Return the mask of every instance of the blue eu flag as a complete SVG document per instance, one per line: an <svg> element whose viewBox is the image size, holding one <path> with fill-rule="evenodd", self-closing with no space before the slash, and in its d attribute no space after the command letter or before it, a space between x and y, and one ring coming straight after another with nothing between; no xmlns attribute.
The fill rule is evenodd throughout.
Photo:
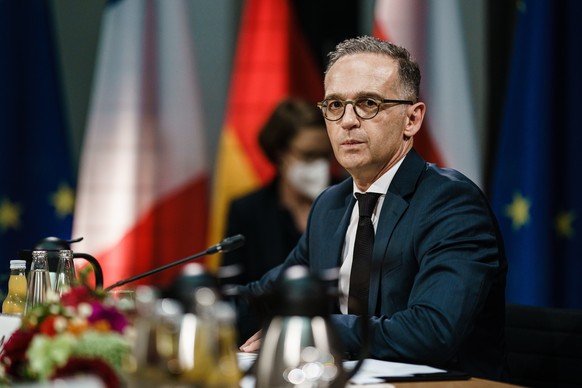
<svg viewBox="0 0 582 388"><path fill-rule="evenodd" d="M0 273L2 277L2 290L6 291L6 280L9 270L9 260L18 258L17 251L32 248L37 241L44 237L53 236L69 239L71 234L74 187L71 158L60 92L53 28L49 6L50 2L37 0L26 1L0 1Z"/></svg>
<svg viewBox="0 0 582 388"><path fill-rule="evenodd" d="M582 105L582 3L578 0L522 0L517 2L518 14L511 66L492 188L492 202L504 235L509 266L507 293L507 303L574 308L582 308L582 159L582 123L580 113Z"/></svg>

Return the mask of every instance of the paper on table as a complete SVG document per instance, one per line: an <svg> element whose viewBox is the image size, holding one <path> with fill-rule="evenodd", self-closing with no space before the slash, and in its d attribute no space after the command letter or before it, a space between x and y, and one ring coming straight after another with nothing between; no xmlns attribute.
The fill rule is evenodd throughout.
<svg viewBox="0 0 582 388"><path fill-rule="evenodd" d="M246 371L252 366L258 355L258 353L252 353L238 352L237 355L238 363L239 367L242 371Z"/></svg>
<svg viewBox="0 0 582 388"><path fill-rule="evenodd" d="M399 377L412 376L418 374L443 373L445 370L434 368L429 366L394 362L371 359L365 359L360 369L354 377L349 381L354 384L370 384L383 382L384 380L378 377ZM344 361L344 367L348 370L353 368L357 361Z"/></svg>
<svg viewBox="0 0 582 388"><path fill-rule="evenodd" d="M447 371L435 368L429 366L394 362L376 360L374 359L365 359L360 369L357 373L350 381L350 383L359 385L364 384L385 383L381 377L390 377L411 376L418 374L442 373ZM239 352L238 357L239 365L241 369L246 371L253 363L257 357L257 353L245 353ZM357 361L343 361L344 368L348 371L354 367ZM251 378L241 383L241 387L254 387L254 379Z"/></svg>

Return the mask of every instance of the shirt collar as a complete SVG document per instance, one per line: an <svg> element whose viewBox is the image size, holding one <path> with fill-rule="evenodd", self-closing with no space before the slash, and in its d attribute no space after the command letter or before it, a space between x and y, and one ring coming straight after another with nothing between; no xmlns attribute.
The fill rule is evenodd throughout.
<svg viewBox="0 0 582 388"><path fill-rule="evenodd" d="M373 182L366 192L375 193L380 193L385 196L391 183L397 171L405 158L402 158L392 167L382 175L375 181ZM353 185L353 194L355 198L355 193L363 193L357 187L354 180Z"/></svg>

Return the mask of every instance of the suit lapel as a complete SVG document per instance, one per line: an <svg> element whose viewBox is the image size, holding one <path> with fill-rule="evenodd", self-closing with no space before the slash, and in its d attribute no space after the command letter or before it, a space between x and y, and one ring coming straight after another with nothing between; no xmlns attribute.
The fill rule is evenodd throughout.
<svg viewBox="0 0 582 388"><path fill-rule="evenodd" d="M328 209L321 213L324 218L318 219L317 225L319 238L314 242L317 247L317 252L311 259L312 269L319 270L340 267L342 262L342 251L345 239L345 235L350 219L351 211L356 199L352 196L353 179L347 179L335 187L338 191L330 198L325 199L330 202Z"/></svg>
<svg viewBox="0 0 582 388"><path fill-rule="evenodd" d="M330 252L330 257L336 257L336 265L338 269L342 264L342 251L345 241L345 236L350 220L352 212L352 209L355 203L355 199L350 191L349 195L346 196L345 205L339 208L330 211L330 229L334 229L333 234L328 241L333 244L329 244Z"/></svg>
<svg viewBox="0 0 582 388"><path fill-rule="evenodd" d="M408 207L408 199L409 195L414 192L418 180L426 166L426 162L412 149L408 154L397 172L391 183L383 203L376 232L372 261L372 267L370 283L369 304L369 314L374 315L380 292L380 282L383 263L387 260L386 253L392 234L400 219Z"/></svg>

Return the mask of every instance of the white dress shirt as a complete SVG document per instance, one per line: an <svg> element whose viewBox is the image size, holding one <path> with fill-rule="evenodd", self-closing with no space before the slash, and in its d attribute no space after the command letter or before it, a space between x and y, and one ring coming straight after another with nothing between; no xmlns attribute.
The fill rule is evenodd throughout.
<svg viewBox="0 0 582 388"><path fill-rule="evenodd" d="M354 245L359 216L359 210L356 202L352 210L350 222L346 233L345 240L342 252L342 264L339 273L339 288L340 294L345 296L349 295L350 276L353 259L353 255ZM377 228L378 218L385 199L385 195L393 178L404 159L404 158L397 162L394 166L381 176L370 186L366 192L375 193L381 193L372 216L372 221L375 231ZM348 314L348 309L347 298L341 297L339 303L340 311L344 314ZM353 190L353 196L356 193L361 193L354 181Z"/></svg>

